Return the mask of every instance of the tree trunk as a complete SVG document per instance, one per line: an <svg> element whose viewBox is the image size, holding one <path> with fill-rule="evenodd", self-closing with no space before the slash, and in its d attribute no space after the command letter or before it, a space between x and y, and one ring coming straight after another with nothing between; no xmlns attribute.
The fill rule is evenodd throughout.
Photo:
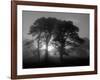
<svg viewBox="0 0 100 80"><path fill-rule="evenodd" d="M51 37L51 33L50 32L49 36L46 37L46 47L45 60L46 64L47 63L49 59L47 58L49 58L48 51L48 45Z"/></svg>
<svg viewBox="0 0 100 80"><path fill-rule="evenodd" d="M45 58L45 62L48 62L48 42L46 40L46 49Z"/></svg>
<svg viewBox="0 0 100 80"><path fill-rule="evenodd" d="M39 44L40 40L40 35L39 33L39 38L37 44L38 42L38 51L37 49L38 53L37 52L38 56L38 62L40 62L40 53L39 49L40 51L39 47L40 43Z"/></svg>
<svg viewBox="0 0 100 80"><path fill-rule="evenodd" d="M60 56L61 63L63 61L63 57L64 51L64 45L60 45L62 46L59 48Z"/></svg>

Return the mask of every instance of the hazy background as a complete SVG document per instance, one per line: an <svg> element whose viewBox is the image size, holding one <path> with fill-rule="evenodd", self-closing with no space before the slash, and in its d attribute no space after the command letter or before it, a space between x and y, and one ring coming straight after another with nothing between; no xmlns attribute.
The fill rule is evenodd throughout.
<svg viewBox="0 0 100 80"><path fill-rule="evenodd" d="M58 19L65 20L67 21L68 20L74 21L73 22L78 28L79 26L80 31L79 29L79 36L84 38L85 37L89 38L89 14L74 13L66 13L58 12L60 13L54 12L41 12L27 11L23 11L22 14L22 24L23 28L22 26L23 30L22 28L23 32L22 30L23 41L25 39L31 39L32 37L32 36L27 34L29 31L30 26L35 22L35 20L41 17L54 17Z"/></svg>
<svg viewBox="0 0 100 80"><path fill-rule="evenodd" d="M37 67L35 68L42 67L48 67L69 66L82 66L89 65L89 14L75 13L64 13L58 12L60 13L56 12L41 12L27 11L23 11L22 16L22 24L23 32L22 30L23 44L23 68L30 68ZM73 22L75 26L77 26L79 29L79 34L80 38L83 38L84 39L84 43L77 47L73 47L73 49L71 46L71 48L67 46L69 49L66 49L64 56L63 65L62 62L60 60L60 54L59 50L54 48L50 51L48 52L49 58L48 57L49 61L46 63L44 62L45 56L46 52L45 54L45 49L42 49L40 52L40 58L41 56L40 61L41 61L39 64L38 59L39 56L37 55L38 53L38 49L34 47L36 47L36 46L32 41L32 35L28 35L30 27L37 19L41 18L42 17L51 17L56 18L60 20L64 20L69 21L69 20ZM66 55L67 54L69 55Z"/></svg>

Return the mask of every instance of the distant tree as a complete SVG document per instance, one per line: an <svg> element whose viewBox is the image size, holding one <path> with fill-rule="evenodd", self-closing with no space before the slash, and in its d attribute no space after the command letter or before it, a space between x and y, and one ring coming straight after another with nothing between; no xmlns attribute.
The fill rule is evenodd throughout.
<svg viewBox="0 0 100 80"><path fill-rule="evenodd" d="M35 53L33 54L32 53L35 48L32 44L33 42L33 41L28 39L24 39L23 42L23 60L26 60L30 55L35 55Z"/></svg>
<svg viewBox="0 0 100 80"><path fill-rule="evenodd" d="M69 50L68 49L69 53L72 53L68 55L73 56L74 56L86 58L89 57L89 39L87 38L83 38L83 42L81 43L80 44L80 45L73 47L72 46Z"/></svg>

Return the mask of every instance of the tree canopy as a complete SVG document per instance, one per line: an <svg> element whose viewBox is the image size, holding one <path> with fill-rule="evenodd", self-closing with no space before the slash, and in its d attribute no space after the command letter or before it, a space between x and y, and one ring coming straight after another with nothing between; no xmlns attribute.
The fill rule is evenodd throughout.
<svg viewBox="0 0 100 80"><path fill-rule="evenodd" d="M79 32L79 28L72 23L74 22L70 21L61 20L51 17L45 18L47 17L42 17L38 19L31 25L30 29L29 34L32 34L33 38L35 35L35 39L33 39L38 41L38 53L39 51L39 45L43 42L45 43L46 47L46 55L45 53L46 57L45 57L47 60L48 56L48 45L51 38L52 37L53 37L52 42L54 42L53 46L54 45L58 46L59 50L59 51L61 55L61 56L65 53L64 51L66 50L64 50L67 45L72 45L70 46L75 45L77 45L83 42L83 39L79 37L78 32Z"/></svg>

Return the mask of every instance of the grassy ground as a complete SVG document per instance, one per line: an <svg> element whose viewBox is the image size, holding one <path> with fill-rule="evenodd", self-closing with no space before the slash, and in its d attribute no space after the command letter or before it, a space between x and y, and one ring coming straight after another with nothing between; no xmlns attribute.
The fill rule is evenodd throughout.
<svg viewBox="0 0 100 80"><path fill-rule="evenodd" d="M60 58L50 57L49 58L47 62L43 61L45 60L43 58L39 63L37 59L36 61L37 58L34 58L32 57L26 61L23 61L23 66L24 70L26 68L40 68L53 67L63 67L67 66L65 67L72 66L84 66L89 65L89 58L87 57L88 58L83 58L75 57L67 56L63 58L63 61L60 60Z"/></svg>

